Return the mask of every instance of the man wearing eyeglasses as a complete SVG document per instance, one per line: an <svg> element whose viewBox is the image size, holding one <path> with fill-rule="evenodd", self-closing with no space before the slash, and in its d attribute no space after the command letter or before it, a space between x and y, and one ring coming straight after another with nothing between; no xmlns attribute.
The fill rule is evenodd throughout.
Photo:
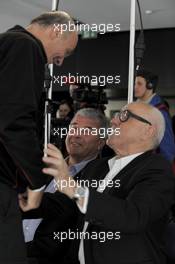
<svg viewBox="0 0 175 264"><path fill-rule="evenodd" d="M67 187L61 190L64 193L71 199L76 199L77 206L84 215L84 227L83 231L86 236L82 237L79 249L79 259L81 264L115 264L167 264L164 246L164 232L166 225L170 208L173 203L174 187L174 180L169 163L161 156L154 152L162 139L165 129L164 119L159 110L149 105L141 103L132 103L123 108L119 114L113 118L111 122L113 129L120 128L120 135L113 134L109 136L107 143L114 151L116 156L106 162L104 159L97 161L93 167L85 172L95 179L100 176L104 180L105 184L97 188ZM42 171L54 176L57 181L69 179L69 174L64 160L60 152L54 146L50 146L46 152L49 156L42 160L49 166ZM115 184L118 179L120 186ZM101 240L102 234L105 239Z"/></svg>

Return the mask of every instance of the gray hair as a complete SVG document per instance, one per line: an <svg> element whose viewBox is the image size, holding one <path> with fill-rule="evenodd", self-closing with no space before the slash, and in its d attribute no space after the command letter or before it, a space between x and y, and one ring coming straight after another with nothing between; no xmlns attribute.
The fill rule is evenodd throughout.
<svg viewBox="0 0 175 264"><path fill-rule="evenodd" d="M153 139L153 147L156 148L159 146L164 136L165 130L165 120L163 115L156 107L150 106L151 107L150 112L149 119L153 126L155 126L156 130L156 133Z"/></svg>
<svg viewBox="0 0 175 264"><path fill-rule="evenodd" d="M31 24L33 24L35 23L40 25L44 27L50 26L55 24L56 25L62 25L60 24L68 25L70 22L70 24L74 24L74 22L72 18L65 12L61 11L55 11L53 12L47 12L42 14L35 18L31 21Z"/></svg>
<svg viewBox="0 0 175 264"><path fill-rule="evenodd" d="M104 128L106 132L105 134L105 138L107 138L108 134L107 136L107 130L109 127L109 121L105 115L99 110L94 108L85 108L78 110L75 114L75 116L78 115L89 118L90 119L98 121L99 123L100 128Z"/></svg>

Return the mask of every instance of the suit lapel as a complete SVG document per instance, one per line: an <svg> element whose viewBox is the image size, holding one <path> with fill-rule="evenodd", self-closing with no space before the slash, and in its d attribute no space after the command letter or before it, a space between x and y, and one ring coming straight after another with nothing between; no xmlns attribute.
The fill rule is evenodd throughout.
<svg viewBox="0 0 175 264"><path fill-rule="evenodd" d="M147 166L147 162L144 161L151 155L153 151L151 150L140 155L133 160L122 169L113 179L113 181L118 180L120 180L120 184L121 184L120 188L117 188L117 193L118 193L119 197L122 193L122 196L125 195L125 192L122 186L124 186L126 187L129 183L143 168L143 167ZM113 193L114 188L116 189L115 187L109 187L107 186L104 191L104 193L108 193L112 191ZM139 163L139 167L138 165Z"/></svg>

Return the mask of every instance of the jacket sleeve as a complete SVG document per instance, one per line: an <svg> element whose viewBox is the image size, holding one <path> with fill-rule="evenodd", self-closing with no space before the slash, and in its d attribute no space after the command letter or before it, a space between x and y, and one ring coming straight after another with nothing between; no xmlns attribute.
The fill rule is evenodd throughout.
<svg viewBox="0 0 175 264"><path fill-rule="evenodd" d="M59 219L60 224L63 224L67 219L71 219L71 215L76 215L80 212L79 211L75 202L63 193L57 191L54 193L49 193L45 192L39 208L26 212L22 212L22 215L23 219L31 219L40 218L49 219L47 218L55 219Z"/></svg>

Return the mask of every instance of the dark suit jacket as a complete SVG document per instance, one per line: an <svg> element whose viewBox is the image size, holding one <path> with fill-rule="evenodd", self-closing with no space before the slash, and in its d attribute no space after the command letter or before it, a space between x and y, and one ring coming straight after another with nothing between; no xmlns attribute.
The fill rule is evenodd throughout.
<svg viewBox="0 0 175 264"><path fill-rule="evenodd" d="M23 213L23 218L27 219L38 218L43 218L35 233L33 241L26 243L29 258L36 258L39 264L57 264L57 263L61 264L65 263L68 264L73 264L78 263L78 258L79 240L75 241L66 239L62 243L58 237L61 232L68 232L68 230L76 232L77 228L82 230L84 222L84 216L79 210L75 202L67 197L67 196L57 191L58 192L52 193L44 193L43 199L39 209L28 211L30 212ZM97 161L93 160L86 165L78 174L74 176L75 180L91 178L91 174L85 174L86 170L93 165ZM72 242L73 246L71 248Z"/></svg>
<svg viewBox="0 0 175 264"><path fill-rule="evenodd" d="M150 264L166 264L166 256L164 250L163 238L169 210L173 202L174 192L174 180L169 163L163 159L160 155L151 153L153 151L149 151L137 157L124 168L120 172L113 180L120 179L121 188L107 187L102 194L93 189L90 189L89 200L85 220L89 222L87 231L91 234L105 232L106 235L109 231L114 233L120 231L120 239L107 239L103 243L98 239L88 239L84 240L84 248L86 264ZM88 171L93 179L100 174L103 179L109 170L107 163L100 159L94 168Z"/></svg>

